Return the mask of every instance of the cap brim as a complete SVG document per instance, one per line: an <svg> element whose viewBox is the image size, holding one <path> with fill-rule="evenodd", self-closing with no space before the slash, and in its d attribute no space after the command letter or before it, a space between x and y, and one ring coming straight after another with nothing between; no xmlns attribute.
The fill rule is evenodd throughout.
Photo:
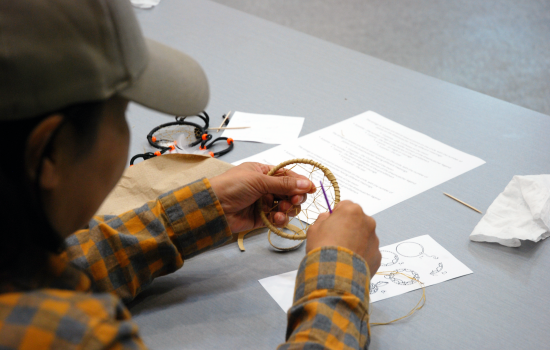
<svg viewBox="0 0 550 350"><path fill-rule="evenodd" d="M155 41L146 38L146 42L149 52L149 61L145 69L138 79L133 82L131 86L119 92L121 96L155 110L171 115L186 116L195 115L204 110L207 104L209 95L209 89L206 75L198 63L186 54Z"/></svg>

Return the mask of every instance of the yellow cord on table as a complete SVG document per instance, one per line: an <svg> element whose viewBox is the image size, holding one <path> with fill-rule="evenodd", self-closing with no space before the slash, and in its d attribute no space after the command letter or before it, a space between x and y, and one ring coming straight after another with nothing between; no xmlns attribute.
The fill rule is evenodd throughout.
<svg viewBox="0 0 550 350"><path fill-rule="evenodd" d="M421 309L424 305L426 301L426 297L424 284L418 280L413 277L400 272L392 271L385 271L381 272L377 272L376 275L382 275L387 276L391 274L399 274L404 276L419 283L422 289L422 295L419 301L411 311L404 316L401 317L388 322L369 323L369 329L370 331L370 326L387 325L398 321L408 317L415 313L416 311Z"/></svg>

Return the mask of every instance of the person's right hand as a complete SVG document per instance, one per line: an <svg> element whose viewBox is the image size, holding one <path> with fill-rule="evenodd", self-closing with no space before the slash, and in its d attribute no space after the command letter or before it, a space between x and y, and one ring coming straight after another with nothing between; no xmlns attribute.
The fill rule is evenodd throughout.
<svg viewBox="0 0 550 350"><path fill-rule="evenodd" d="M377 271L380 266L381 260L381 254L379 250L379 240L375 233L376 223L374 219L364 213L360 206L350 201L342 201L335 206L332 214L324 213L320 215L315 223L308 228L306 248L306 253L320 247L329 246L337 246L346 248L363 257L367 263L372 277Z"/></svg>

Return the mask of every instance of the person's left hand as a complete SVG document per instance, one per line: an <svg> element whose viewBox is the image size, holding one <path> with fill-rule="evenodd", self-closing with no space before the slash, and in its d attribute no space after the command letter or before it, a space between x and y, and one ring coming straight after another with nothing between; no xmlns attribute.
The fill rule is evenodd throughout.
<svg viewBox="0 0 550 350"><path fill-rule="evenodd" d="M315 185L306 177L281 168L274 177L265 175L274 167L258 163L244 163L221 174L209 180L213 190L220 202L231 230L234 233L264 226L260 216L256 215L254 203L261 197L264 205L262 211L271 213L266 214L274 225L281 227L287 224L290 216L295 216L300 210L300 206L307 198L307 193L314 193L316 189ZM273 201L278 200L278 206L273 208ZM287 176L282 176L284 171Z"/></svg>

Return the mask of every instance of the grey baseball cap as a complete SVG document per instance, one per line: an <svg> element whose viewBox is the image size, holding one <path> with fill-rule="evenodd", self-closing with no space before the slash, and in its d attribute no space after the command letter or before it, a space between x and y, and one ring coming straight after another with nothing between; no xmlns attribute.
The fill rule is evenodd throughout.
<svg viewBox="0 0 550 350"><path fill-rule="evenodd" d="M0 0L0 121L28 118L59 109L72 104L105 99L117 94L147 107L172 115L193 115L203 110L208 102L209 91L206 76L197 62L187 55L158 42L144 38L129 0Z"/></svg>

